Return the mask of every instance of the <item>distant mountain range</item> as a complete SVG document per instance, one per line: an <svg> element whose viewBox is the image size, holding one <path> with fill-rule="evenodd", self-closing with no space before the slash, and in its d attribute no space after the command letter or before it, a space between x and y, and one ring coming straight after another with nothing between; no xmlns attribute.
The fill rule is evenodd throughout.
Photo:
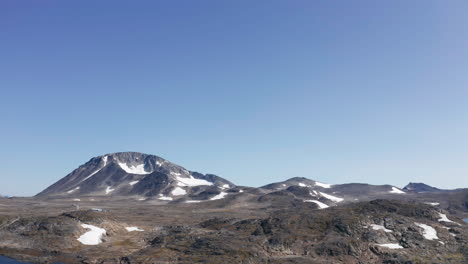
<svg viewBox="0 0 468 264"><path fill-rule="evenodd" d="M205 201L210 201L239 196L245 196L262 201L270 199L298 199L306 202L315 203L319 208L324 208L342 203L347 203L381 198L404 199L411 195L412 197L426 193L448 192L422 183L411 183L402 189L389 185L375 185L355 183L333 185L305 178L295 177L282 182L273 183L257 188L239 186L219 176L191 171L157 156L133 152L120 152L92 158L87 162L60 180L36 195L37 198L71 198L75 199L83 197L98 198L132 197L138 200L155 200L163 202L178 202L195 203Z"/></svg>

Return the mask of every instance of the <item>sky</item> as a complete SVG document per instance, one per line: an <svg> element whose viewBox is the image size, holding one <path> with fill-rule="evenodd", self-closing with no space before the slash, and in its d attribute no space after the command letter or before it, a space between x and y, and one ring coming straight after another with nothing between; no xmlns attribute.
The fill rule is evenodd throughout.
<svg viewBox="0 0 468 264"><path fill-rule="evenodd" d="M0 194L27 196L36 194L93 157L113 152L134 151L158 155L190 170L219 175L239 185L258 186L295 177L304 177L329 183L361 182L402 187L409 182L423 182L441 188L468 188L468 30L467 1L411 1L360 1L259 0L141 1L101 0L61 1L9 0L0 2L0 123Z"/></svg>

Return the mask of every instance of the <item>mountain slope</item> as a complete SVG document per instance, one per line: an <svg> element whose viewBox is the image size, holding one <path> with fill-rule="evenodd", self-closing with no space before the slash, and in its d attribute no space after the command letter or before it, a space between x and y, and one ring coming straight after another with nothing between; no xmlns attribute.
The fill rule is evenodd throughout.
<svg viewBox="0 0 468 264"><path fill-rule="evenodd" d="M235 186L234 184L220 177L213 175L205 175L195 172L189 171L158 156L145 154L134 152L121 152L95 157L35 196L40 197L67 197L90 196L128 196L132 195L149 197L152 196L164 197L168 199L178 196L195 194L210 189L215 193Z"/></svg>
<svg viewBox="0 0 468 264"><path fill-rule="evenodd" d="M423 183L413 183L411 182L402 189L406 191L417 192L438 192L445 191L428 185Z"/></svg>
<svg viewBox="0 0 468 264"><path fill-rule="evenodd" d="M318 205L322 209L337 205L380 198L401 199L406 193L395 186L387 185L373 185L356 183L344 184L329 184L316 181L301 177L294 177L285 181L269 184L259 188L266 194L259 199L263 200L268 199L278 200L277 197L280 196L292 198L301 200L305 202L314 203Z"/></svg>

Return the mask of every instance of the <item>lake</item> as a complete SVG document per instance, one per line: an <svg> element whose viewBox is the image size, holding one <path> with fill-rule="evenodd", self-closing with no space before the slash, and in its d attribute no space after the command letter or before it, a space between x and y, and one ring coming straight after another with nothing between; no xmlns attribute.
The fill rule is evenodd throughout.
<svg viewBox="0 0 468 264"><path fill-rule="evenodd" d="M20 262L10 258L2 256L0 256L0 264L32 264L28 262ZM52 263L55 264L62 264L60 263Z"/></svg>
<svg viewBox="0 0 468 264"><path fill-rule="evenodd" d="M462 220L465 222L468 223L468 218L466 218Z"/></svg>
<svg viewBox="0 0 468 264"><path fill-rule="evenodd" d="M30 263L23 262L19 262L15 260L2 256L0 256L0 264L28 264Z"/></svg>

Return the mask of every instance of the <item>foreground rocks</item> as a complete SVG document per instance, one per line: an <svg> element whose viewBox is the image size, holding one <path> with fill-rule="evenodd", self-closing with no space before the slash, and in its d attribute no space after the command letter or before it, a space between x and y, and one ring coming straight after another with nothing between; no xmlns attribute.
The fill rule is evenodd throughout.
<svg viewBox="0 0 468 264"><path fill-rule="evenodd" d="M433 263L468 263L468 234L467 225L447 212L425 204L410 202L386 200L376 200L318 210L315 204L305 203L294 203L284 208L271 210L256 214L256 210L246 211L236 208L204 211L198 207L179 207L169 212L167 208L155 207L146 213L127 215L128 208L98 212L87 210L68 212L47 216L35 215L22 217L4 216L0 218L0 254L37 263L245 263L344 263L351 264L374 263L402 264ZM77 238L88 230L81 227L82 222L105 229L107 234L99 245L91 246L81 244ZM435 230L437 238L430 240L416 223L429 226ZM129 232L125 227L134 226L136 221L142 231ZM452 222L440 221L440 213L446 214Z"/></svg>

